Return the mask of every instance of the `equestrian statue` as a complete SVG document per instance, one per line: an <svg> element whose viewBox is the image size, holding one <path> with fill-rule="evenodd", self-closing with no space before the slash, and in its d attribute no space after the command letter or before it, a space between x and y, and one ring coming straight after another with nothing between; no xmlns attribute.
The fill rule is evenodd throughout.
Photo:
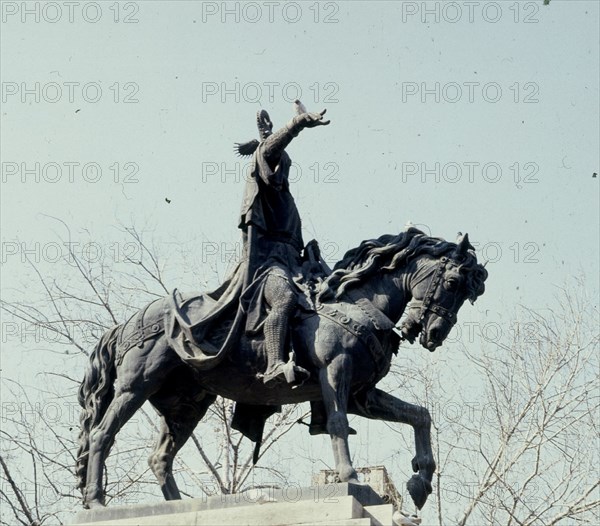
<svg viewBox="0 0 600 526"><path fill-rule="evenodd" d="M431 417L426 408L405 402L375 387L388 372L401 340L419 343L432 352L446 339L465 300L472 302L483 293L487 272L479 262L465 233L455 243L428 236L412 226L402 232L373 238L348 251L332 270L324 263L315 240L304 246L299 213L289 188L290 158L284 149L305 129L328 125L324 112L310 113L299 103L297 113L283 128L275 131L268 113L263 109L256 115L259 138L234 146L239 155L252 157L238 225L242 232L243 257L224 283L212 292L187 294L177 290L143 307L127 321L108 330L96 344L78 394L82 410L76 471L85 508L104 506L104 465L118 431L148 399L161 417L160 437L148 461L166 500L182 498L171 470L174 458L218 395L236 401L232 426L255 443L254 462L258 457L265 421L284 404L311 402L310 434L327 433L331 438L335 467L340 481L359 482L350 458L348 413L413 426L416 452L412 462L414 473L406 487L419 510L431 492L435 467L430 438Z"/></svg>

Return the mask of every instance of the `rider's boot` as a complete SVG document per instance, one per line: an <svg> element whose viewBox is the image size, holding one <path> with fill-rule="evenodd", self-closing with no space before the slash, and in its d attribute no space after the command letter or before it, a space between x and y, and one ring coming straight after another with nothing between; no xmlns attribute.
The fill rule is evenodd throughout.
<svg viewBox="0 0 600 526"><path fill-rule="evenodd" d="M295 365L295 360L292 352L292 359L286 363L285 358L287 346L288 326L296 305L296 294L291 290L288 280L279 276L271 276L265 288L265 294L271 307L264 324L264 339L268 365L263 378L264 384L272 387L280 382L299 385L311 375L306 369Z"/></svg>
<svg viewBox="0 0 600 526"><path fill-rule="evenodd" d="M268 363L267 369L264 374L262 382L266 385L274 385L277 383L286 381L285 370L284 370L286 363L284 360L285 343L287 334L287 325L288 317L285 311L287 309L273 308L265 320L264 329L265 347Z"/></svg>
<svg viewBox="0 0 600 526"><path fill-rule="evenodd" d="M290 360L286 363L284 359L286 347L287 329L290 316L285 309L273 309L265 321L264 328L265 344L268 366L263 376L263 383L271 388L279 383L284 383L293 384L293 388L300 385L310 377L310 372L295 363L295 353L292 352Z"/></svg>

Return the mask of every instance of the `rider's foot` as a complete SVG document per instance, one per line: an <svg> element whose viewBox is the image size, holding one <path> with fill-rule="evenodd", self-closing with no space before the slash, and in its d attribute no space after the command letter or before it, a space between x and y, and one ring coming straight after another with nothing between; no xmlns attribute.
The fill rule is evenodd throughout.
<svg viewBox="0 0 600 526"><path fill-rule="evenodd" d="M281 361L270 367L267 370L263 376L263 383L266 385L271 387L279 383L286 383L291 384L293 388L300 386L306 380L310 377L310 372L302 367L297 365L291 361L287 363Z"/></svg>
<svg viewBox="0 0 600 526"><path fill-rule="evenodd" d="M286 382L286 378L284 368L286 364L282 361L281 361L268 368L263 377L263 383L268 386L272 386L278 383L282 382Z"/></svg>

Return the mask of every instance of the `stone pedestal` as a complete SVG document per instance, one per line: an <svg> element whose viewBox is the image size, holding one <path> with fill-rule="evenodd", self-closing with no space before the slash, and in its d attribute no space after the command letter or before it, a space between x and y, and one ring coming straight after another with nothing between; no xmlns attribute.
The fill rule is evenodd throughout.
<svg viewBox="0 0 600 526"><path fill-rule="evenodd" d="M201 526L208 525L229 526L274 526L313 525L392 526L393 505L387 502L368 484L334 483L303 488L290 486L280 490L269 489L253 495L247 494L224 495L159 503L147 505L119 506L83 511L77 517L75 526Z"/></svg>
<svg viewBox="0 0 600 526"><path fill-rule="evenodd" d="M395 486L384 466L371 466L367 467L361 467L355 468L360 482L368 485L380 496L384 503L391 503L397 511L402 509L402 498ZM312 486L322 486L337 482L337 473L333 470L322 470L312 476Z"/></svg>

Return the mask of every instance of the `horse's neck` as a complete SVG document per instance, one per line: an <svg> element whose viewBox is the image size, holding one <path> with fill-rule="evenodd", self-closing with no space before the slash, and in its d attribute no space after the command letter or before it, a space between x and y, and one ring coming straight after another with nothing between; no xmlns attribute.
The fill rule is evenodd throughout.
<svg viewBox="0 0 600 526"><path fill-rule="evenodd" d="M408 275L401 273L381 273L353 289L353 296L358 297L363 297L371 301L373 305L387 316L391 320L396 324L402 315L410 298L409 280Z"/></svg>

